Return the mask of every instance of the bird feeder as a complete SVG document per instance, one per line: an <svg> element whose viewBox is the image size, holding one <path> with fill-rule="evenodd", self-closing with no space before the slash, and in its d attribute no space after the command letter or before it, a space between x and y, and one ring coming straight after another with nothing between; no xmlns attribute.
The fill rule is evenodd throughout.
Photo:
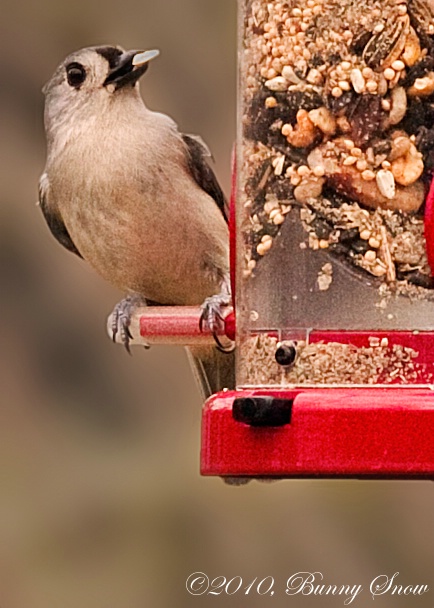
<svg viewBox="0 0 434 608"><path fill-rule="evenodd" d="M236 202L236 289L237 391L213 397L205 406L203 425L202 474L264 477L432 477L434 473L434 370L433 192L430 187L434 162L433 95L434 89L434 19L428 1L346 0L269 1L239 0L239 97Z"/></svg>
<svg viewBox="0 0 434 608"><path fill-rule="evenodd" d="M237 148L232 203L235 220L231 226L236 328L232 316L226 322L226 333L237 341L237 388L212 396L203 407L201 474L234 477L317 477L434 478L434 190L431 186L434 163L434 20L428 0L302 0L239 0L239 91ZM197 331L198 311L190 310L189 336ZM185 326L182 309L174 327L175 333ZM142 320L142 335L148 338L147 321Z"/></svg>

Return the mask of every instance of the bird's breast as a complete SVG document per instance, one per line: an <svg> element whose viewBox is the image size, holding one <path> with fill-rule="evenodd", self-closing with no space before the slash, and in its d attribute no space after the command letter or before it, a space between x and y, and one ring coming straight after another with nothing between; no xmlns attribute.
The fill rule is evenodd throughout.
<svg viewBox="0 0 434 608"><path fill-rule="evenodd" d="M84 159L82 155L82 162L88 164L88 172L67 172L71 179L63 178L57 186L60 211L72 240L83 257L108 281L123 290L139 292L149 299L162 303L185 304L200 304L203 299L219 290L219 282L228 269L228 237L226 225L213 200L184 175L158 163L150 170L144 171L124 163L106 162L99 158ZM98 170L92 172L92 163L97 164Z"/></svg>

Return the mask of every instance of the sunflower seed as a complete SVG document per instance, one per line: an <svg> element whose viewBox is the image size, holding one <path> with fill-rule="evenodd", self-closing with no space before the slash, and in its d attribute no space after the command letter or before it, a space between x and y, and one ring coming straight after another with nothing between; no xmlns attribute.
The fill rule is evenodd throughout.
<svg viewBox="0 0 434 608"><path fill-rule="evenodd" d="M388 66L396 59L398 59L404 49L410 21L408 15L404 15L397 18L395 17L389 19L386 24L384 30L373 35L365 47L362 56L367 65L373 69L383 68Z"/></svg>
<svg viewBox="0 0 434 608"><path fill-rule="evenodd" d="M376 177L376 182L379 190L382 195L389 199L393 199L395 196L395 180L393 175L391 171L382 169L377 172Z"/></svg>

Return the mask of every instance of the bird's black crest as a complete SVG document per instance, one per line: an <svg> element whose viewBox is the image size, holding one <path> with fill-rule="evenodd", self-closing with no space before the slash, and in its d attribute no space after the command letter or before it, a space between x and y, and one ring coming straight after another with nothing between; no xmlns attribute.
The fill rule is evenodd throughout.
<svg viewBox="0 0 434 608"><path fill-rule="evenodd" d="M119 57L122 53L122 52L119 48L115 47L107 46L99 47L95 49L97 53L104 57L108 62L111 70L117 65Z"/></svg>

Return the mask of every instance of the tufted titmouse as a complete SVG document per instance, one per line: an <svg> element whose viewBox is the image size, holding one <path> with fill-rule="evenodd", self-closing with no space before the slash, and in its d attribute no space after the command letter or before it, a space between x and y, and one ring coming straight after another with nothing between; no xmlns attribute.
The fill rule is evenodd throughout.
<svg viewBox="0 0 434 608"><path fill-rule="evenodd" d="M128 349L130 319L136 305L151 301L163 305L203 305L203 322L215 330L221 320L221 309L230 304L228 237L224 195L207 161L208 149L199 138L180 134L175 123L166 115L148 110L139 93L138 80L146 71L150 61L159 51L123 51L120 47L104 46L86 48L71 54L62 62L44 88L47 158L45 170L40 180L40 204L49 228L60 243L90 263L99 274L129 295L113 310L113 334L119 333ZM211 347L199 347L192 352L204 395L234 385L234 358Z"/></svg>

